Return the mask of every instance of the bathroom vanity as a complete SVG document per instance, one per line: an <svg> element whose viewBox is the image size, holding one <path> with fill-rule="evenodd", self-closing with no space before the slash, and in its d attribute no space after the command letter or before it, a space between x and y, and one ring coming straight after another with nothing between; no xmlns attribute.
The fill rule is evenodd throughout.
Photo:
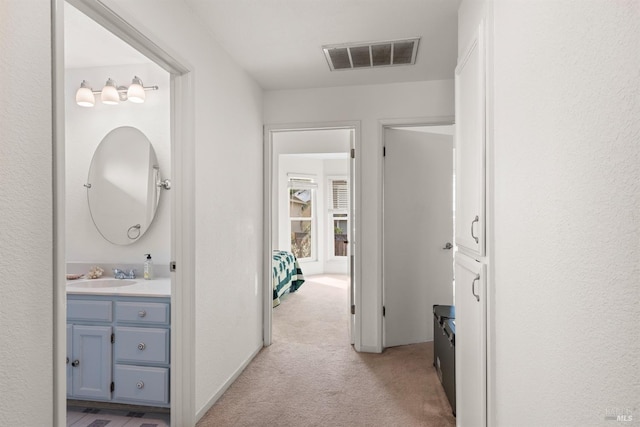
<svg viewBox="0 0 640 427"><path fill-rule="evenodd" d="M163 407L169 407L170 337L170 279L142 280L119 280L111 278L76 281L68 281L67 286L67 398L73 399Z"/></svg>

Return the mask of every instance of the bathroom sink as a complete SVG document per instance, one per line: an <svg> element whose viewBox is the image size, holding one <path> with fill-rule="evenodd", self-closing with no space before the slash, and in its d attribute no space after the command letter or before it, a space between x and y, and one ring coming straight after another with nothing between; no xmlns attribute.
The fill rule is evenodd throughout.
<svg viewBox="0 0 640 427"><path fill-rule="evenodd" d="M118 279L89 279L87 280L83 280L68 282L67 285L69 287L82 288L108 288L128 286L138 283L134 280Z"/></svg>

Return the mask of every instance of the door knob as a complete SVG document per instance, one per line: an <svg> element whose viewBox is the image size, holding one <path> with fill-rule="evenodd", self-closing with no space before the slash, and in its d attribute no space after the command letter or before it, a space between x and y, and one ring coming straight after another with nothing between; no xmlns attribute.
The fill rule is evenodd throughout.
<svg viewBox="0 0 640 427"><path fill-rule="evenodd" d="M453 248L453 245L449 242L448 241L442 249L447 250L449 250Z"/></svg>

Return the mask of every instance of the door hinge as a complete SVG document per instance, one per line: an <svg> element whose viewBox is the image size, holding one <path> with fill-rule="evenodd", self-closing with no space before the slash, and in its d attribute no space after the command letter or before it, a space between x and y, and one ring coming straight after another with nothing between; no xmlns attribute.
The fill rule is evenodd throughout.
<svg viewBox="0 0 640 427"><path fill-rule="evenodd" d="M113 392L114 392L115 388L114 382L111 382L110 387L110 391Z"/></svg>
<svg viewBox="0 0 640 427"><path fill-rule="evenodd" d="M386 146L383 146L383 157L387 156L386 155Z"/></svg>
<svg viewBox="0 0 640 427"><path fill-rule="evenodd" d="M113 332L111 335L111 343L115 343L115 335Z"/></svg>
<svg viewBox="0 0 640 427"><path fill-rule="evenodd" d="M351 148L350 155L352 159L355 159L355 148Z"/></svg>
<svg viewBox="0 0 640 427"><path fill-rule="evenodd" d="M355 305L351 305L351 314L354 315L355 315Z"/></svg>
<svg viewBox="0 0 640 427"><path fill-rule="evenodd" d="M175 272L176 270L176 261L171 261L170 264L170 270L171 272Z"/></svg>
<svg viewBox="0 0 640 427"><path fill-rule="evenodd" d="M386 315L386 308L384 305L382 308L382 314L384 318Z"/></svg>

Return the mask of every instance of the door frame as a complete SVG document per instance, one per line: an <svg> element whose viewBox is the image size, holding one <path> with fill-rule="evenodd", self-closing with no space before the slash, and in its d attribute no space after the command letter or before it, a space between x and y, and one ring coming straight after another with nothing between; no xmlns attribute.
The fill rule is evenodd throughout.
<svg viewBox="0 0 640 427"><path fill-rule="evenodd" d="M195 317L194 313L195 301L195 231L194 224L195 202L195 176L192 166L195 156L195 149L193 100L195 92L191 67L184 65L186 62L170 54L115 12L100 1L82 0L65 0L70 4L150 59L170 74L171 165L172 169L171 210L171 256L180 268L171 273L171 366L170 375L171 425L195 426ZM53 153L54 243L54 298L53 410L54 416L53 425L66 426L66 374L65 370L66 332L66 301L65 190L65 117L64 94L65 80L64 57L64 0L51 0L52 22Z"/></svg>
<svg viewBox="0 0 640 427"><path fill-rule="evenodd" d="M436 126L455 125L455 116L436 116L430 117L399 119L384 119L378 121L379 145L381 178L379 182L379 192L380 196L379 208L381 213L379 225L380 235L380 281L381 285L378 290L378 297L381 302L381 307L376 312L377 322L380 329L380 338L381 352L385 347L386 338L383 311L385 304L385 289L386 291L384 264L385 260L384 243L385 236L384 223L385 214L384 211L384 200L385 164L383 155L385 144L385 130L388 128L405 127Z"/></svg>
<svg viewBox="0 0 640 427"><path fill-rule="evenodd" d="M351 289L350 299L355 306L355 314L350 317L350 339L356 351L361 351L361 305L360 301L361 291L361 251L359 243L361 239L361 227L355 227L355 224L361 224L361 199L360 195L361 183L361 168L360 163L361 143L360 139L361 131L361 121L341 121L335 122L280 124L264 125L263 181L263 215L264 219L263 234L263 288L264 292L263 309L263 346L269 346L272 342L272 311L273 307L272 292L272 277L273 223L274 219L272 202L273 192L273 135L279 132L342 129L351 129L355 132L351 142L351 150L355 157L351 157L350 172L350 194L351 200L350 213L352 234L350 243L351 257L350 261Z"/></svg>

